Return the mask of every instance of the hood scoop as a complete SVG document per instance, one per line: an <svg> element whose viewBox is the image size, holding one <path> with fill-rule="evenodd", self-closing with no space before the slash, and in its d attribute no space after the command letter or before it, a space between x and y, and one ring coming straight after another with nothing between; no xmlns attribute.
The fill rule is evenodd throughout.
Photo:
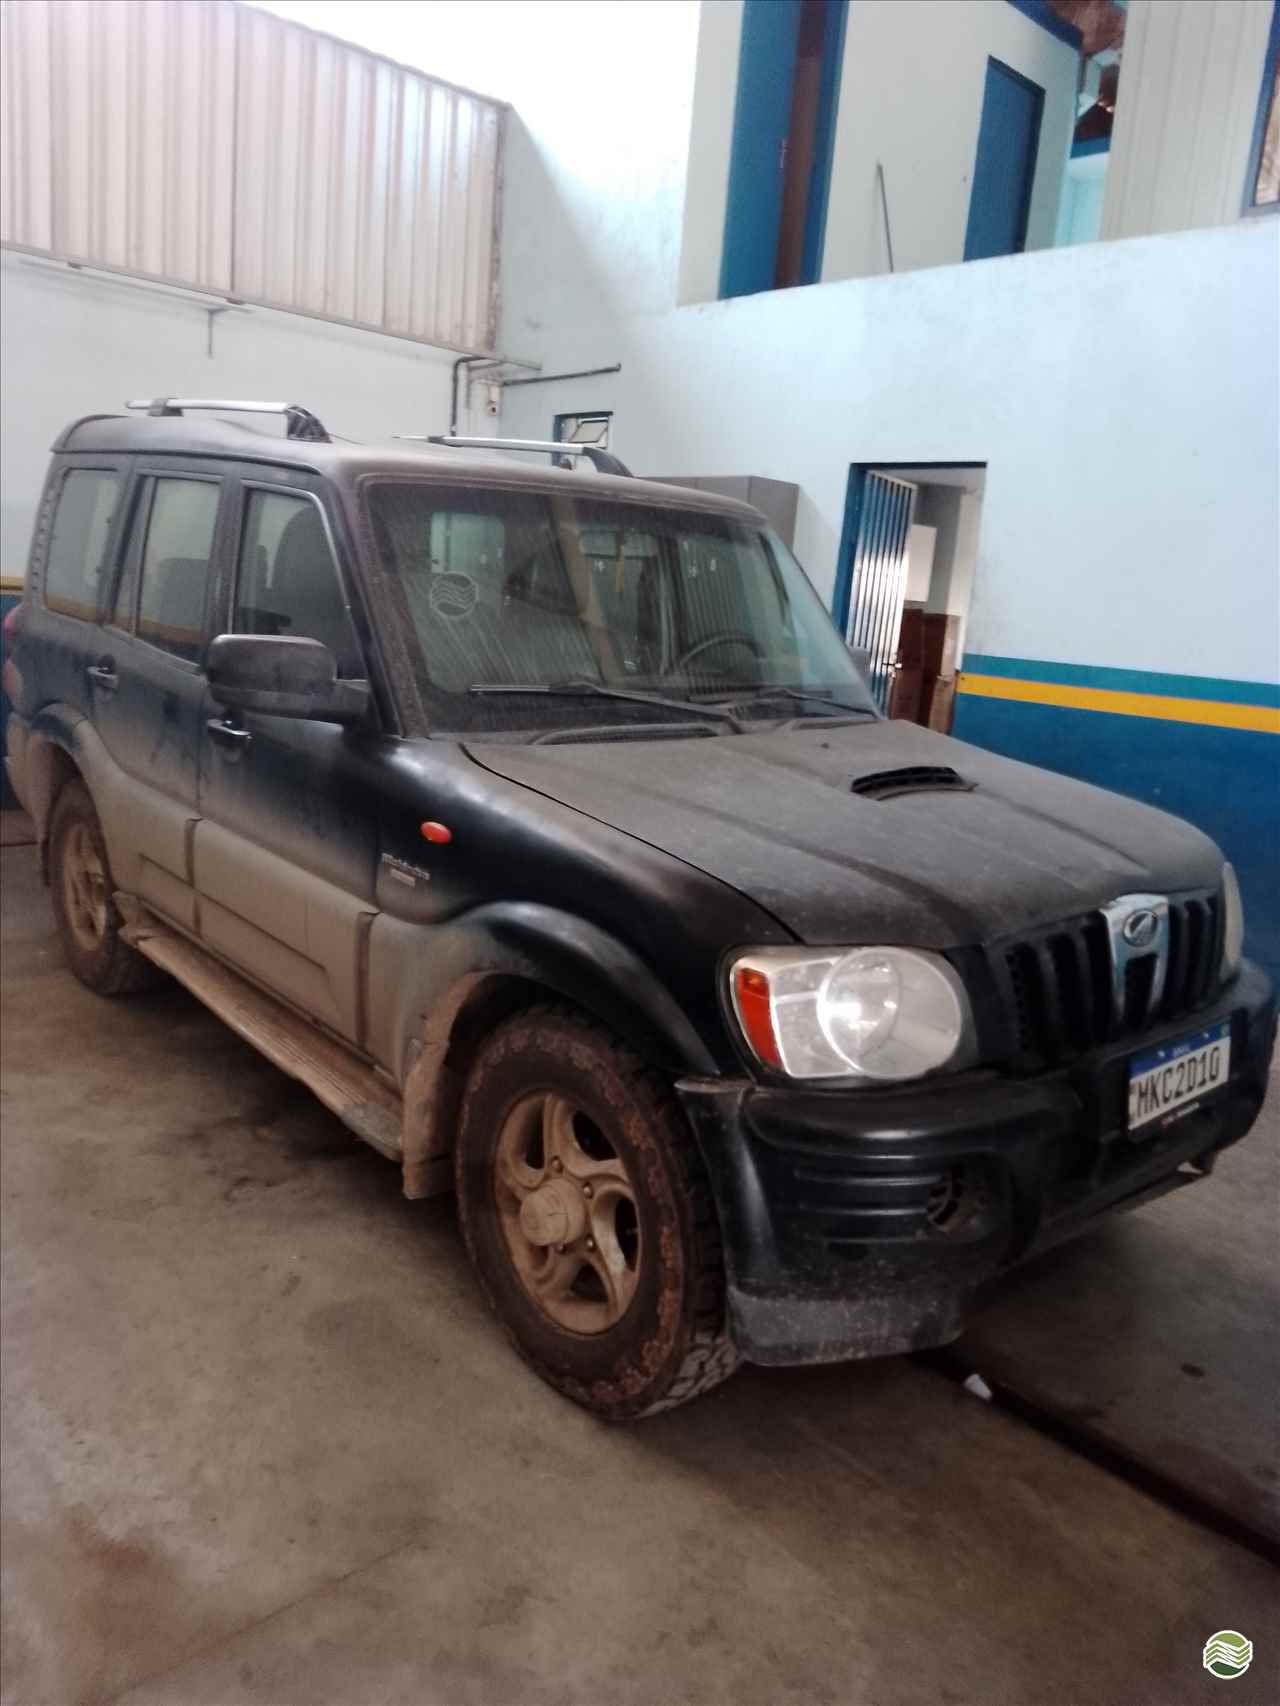
<svg viewBox="0 0 1280 1706"><path fill-rule="evenodd" d="M914 793L944 791L973 791L976 785L964 779L953 768L942 766L916 766L881 771L854 778L849 788L853 794L872 799L883 801Z"/></svg>

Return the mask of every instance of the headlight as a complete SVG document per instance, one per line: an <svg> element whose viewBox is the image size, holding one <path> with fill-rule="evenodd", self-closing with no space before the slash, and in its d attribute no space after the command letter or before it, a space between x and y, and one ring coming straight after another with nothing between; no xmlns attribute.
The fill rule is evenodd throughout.
<svg viewBox="0 0 1280 1706"><path fill-rule="evenodd" d="M1234 977L1240 969L1244 936L1244 923L1242 901L1237 878L1232 865L1228 862L1223 867L1223 945L1219 977L1224 981Z"/></svg>
<svg viewBox="0 0 1280 1706"><path fill-rule="evenodd" d="M972 1053L972 1028L964 989L953 969L939 956L898 947L864 947L846 951L767 949L740 956L729 969L734 1012L753 1052L763 1064L795 1078L884 1082L915 1078L950 1063L959 1064Z"/></svg>

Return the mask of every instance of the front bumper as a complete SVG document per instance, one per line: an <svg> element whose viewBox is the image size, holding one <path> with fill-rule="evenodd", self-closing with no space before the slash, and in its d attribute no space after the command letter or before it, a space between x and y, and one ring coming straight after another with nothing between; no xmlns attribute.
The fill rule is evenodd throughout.
<svg viewBox="0 0 1280 1706"><path fill-rule="evenodd" d="M1130 1208L1207 1175L1217 1152L1246 1135L1261 1109L1276 1032L1275 995L1262 971L1247 961L1238 978L1202 1010L1040 1077L1019 1079L982 1071L878 1092L759 1086L748 1080L684 1080L677 1087L709 1169L725 1246L731 1332L743 1357L776 1365L900 1353L945 1343L959 1334L978 1288L1008 1266L1070 1236L1104 1212ZM1232 1071L1227 1085L1159 1131L1130 1138L1125 1127L1129 1057L1228 1017L1232 1024Z"/></svg>

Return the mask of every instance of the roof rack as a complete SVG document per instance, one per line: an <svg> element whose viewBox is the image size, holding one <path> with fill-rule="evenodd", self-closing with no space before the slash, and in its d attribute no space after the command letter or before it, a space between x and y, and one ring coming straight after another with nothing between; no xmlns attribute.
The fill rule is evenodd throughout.
<svg viewBox="0 0 1280 1706"><path fill-rule="evenodd" d="M286 420L286 438L315 442L330 442L329 434L316 416L300 405L281 402L214 399L156 398L127 401L125 406L131 410L144 411L152 417L176 417L190 410L283 415Z"/></svg>
<svg viewBox="0 0 1280 1706"><path fill-rule="evenodd" d="M557 457L586 457L598 472L631 478L631 470L615 456L595 445L543 441L450 435L404 435L398 437L455 448L493 450L509 450L548 454Z"/></svg>

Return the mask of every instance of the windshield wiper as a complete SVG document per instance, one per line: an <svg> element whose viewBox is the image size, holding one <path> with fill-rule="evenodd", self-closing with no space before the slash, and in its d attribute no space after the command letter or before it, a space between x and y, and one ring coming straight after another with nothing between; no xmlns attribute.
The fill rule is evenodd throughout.
<svg viewBox="0 0 1280 1706"><path fill-rule="evenodd" d="M820 705L829 712L855 715L874 719L878 713L864 705L854 705L822 693L799 690L785 685L749 684L732 696L711 701L717 708L738 703L747 698L754 702L761 699L784 698L795 702Z"/></svg>
<svg viewBox="0 0 1280 1706"><path fill-rule="evenodd" d="M585 678L573 678L549 684L472 683L466 691L475 695L534 695L570 698L596 696L669 709L725 722L737 733L745 733L745 725L731 711L718 704L700 703L610 686Z"/></svg>

